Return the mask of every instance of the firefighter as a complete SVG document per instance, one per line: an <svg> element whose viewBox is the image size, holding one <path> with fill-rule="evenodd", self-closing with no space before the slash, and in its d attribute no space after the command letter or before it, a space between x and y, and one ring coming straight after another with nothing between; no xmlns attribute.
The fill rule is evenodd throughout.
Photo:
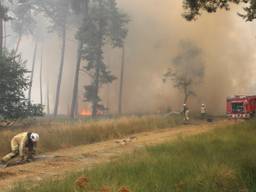
<svg viewBox="0 0 256 192"><path fill-rule="evenodd" d="M189 121L190 117L189 119L189 109L185 103L183 105L183 111L182 112L184 116L184 121Z"/></svg>
<svg viewBox="0 0 256 192"><path fill-rule="evenodd" d="M200 111L201 115L201 118L204 119L205 119L206 115L206 111L207 113L205 104L202 104L201 107Z"/></svg>
<svg viewBox="0 0 256 192"><path fill-rule="evenodd" d="M32 161L31 160L33 159L33 154L35 153L35 149L36 145L39 140L39 134L35 133L28 132L24 132L18 134L11 139L11 152L3 157L1 160L2 165L7 165L10 160L18 156L19 154L20 158L20 162ZM26 158L25 157L25 149L29 150L28 151Z"/></svg>

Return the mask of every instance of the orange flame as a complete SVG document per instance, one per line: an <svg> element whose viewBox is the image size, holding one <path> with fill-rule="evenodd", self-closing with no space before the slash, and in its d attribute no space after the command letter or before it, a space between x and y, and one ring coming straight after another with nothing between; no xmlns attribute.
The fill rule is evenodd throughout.
<svg viewBox="0 0 256 192"><path fill-rule="evenodd" d="M88 109L88 108L84 108L80 111L80 115L83 116L91 116L92 114L91 110ZM97 111L97 115L104 115L104 111Z"/></svg>
<svg viewBox="0 0 256 192"><path fill-rule="evenodd" d="M81 110L80 115L83 116L91 116L92 114L93 113L89 110L85 108Z"/></svg>

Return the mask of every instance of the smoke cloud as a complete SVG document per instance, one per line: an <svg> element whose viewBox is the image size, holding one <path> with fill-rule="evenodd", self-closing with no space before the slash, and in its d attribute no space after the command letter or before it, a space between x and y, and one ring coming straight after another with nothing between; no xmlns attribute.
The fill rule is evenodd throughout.
<svg viewBox="0 0 256 192"><path fill-rule="evenodd" d="M128 36L125 45L125 65L123 99L123 109L124 113L152 113L171 108L174 110L180 110L183 102L183 97L179 92L171 83L165 84L162 81L163 75L171 64L172 61L178 53L178 45L181 40L186 40L190 41L202 50L202 57L205 63L205 74L202 82L196 90L197 96L192 98L189 104L192 111L199 111L201 103L205 103L211 113L220 114L225 112L225 100L228 95L241 94L254 94L256 89L253 75L256 70L253 64L255 61L256 54L253 52L256 41L254 32L255 28L252 23L247 23L237 16L237 8L235 7L230 12L221 11L215 14L205 14L196 21L188 22L181 16L182 12L182 1L178 0L141 0L137 1L123 0L118 2L119 6L123 12L129 15L130 19ZM43 45L44 79L44 91L49 83L51 106L52 109L55 101L55 91L59 65L60 55L60 42L57 36L48 33L45 38ZM60 112L66 114L69 110L71 102L73 81L74 77L77 41L74 38L75 29L70 29L67 45L66 56L60 103ZM118 108L118 100L119 80L116 80L112 85L106 86L101 90L103 102L109 109L111 113L116 113ZM106 47L105 56L105 60L115 76L120 77L121 55L121 50ZM28 60L28 68L31 67L31 63L33 51L33 42L31 38L27 38L22 41L22 47L21 51ZM82 71L80 81L80 88L79 105L80 109L87 106L83 101L83 87L89 80L87 76ZM39 101L39 72L37 69L32 91L33 101Z"/></svg>

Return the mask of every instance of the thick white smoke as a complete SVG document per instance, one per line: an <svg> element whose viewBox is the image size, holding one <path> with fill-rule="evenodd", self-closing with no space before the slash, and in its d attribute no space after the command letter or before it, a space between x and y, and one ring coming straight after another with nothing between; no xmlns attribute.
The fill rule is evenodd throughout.
<svg viewBox="0 0 256 192"><path fill-rule="evenodd" d="M172 60L178 52L177 46L181 40L188 40L192 42L202 50L205 63L205 76L203 82L197 90L197 97L192 98L190 105L194 111L198 110L202 102L206 104L211 112L218 113L223 113L225 109L225 100L226 96L236 94L252 94L256 88L253 82L256 78L252 75L255 71L254 63L255 59L254 46L256 41L254 32L255 28L252 23L247 23L237 16L237 9L233 9L229 12L222 11L215 14L205 14L196 21L188 22L181 16L182 12L182 1L178 0L141 0L137 1L125 0L119 0L118 3L123 12L127 13L131 20L129 26L129 34L126 40L126 58L124 84L123 105L124 112L128 113L143 112L156 112L170 107L175 110L179 110L183 99L177 90L170 84L164 84L162 81L162 76L166 71ZM56 81L58 73L59 63L60 42L56 36L48 35L44 43L44 91L48 82L50 86L51 100L51 107L53 107L55 96ZM61 93L60 108L61 113L67 113L71 102L76 53L76 42L73 37L74 29L69 34L67 42L66 59ZM101 91L104 103L108 105L109 109L113 113L117 112L119 80ZM120 73L121 50L112 50L106 47L106 53L105 60L118 78ZM22 43L22 52L27 59L29 59L28 66L29 68L31 65L33 45L31 39L25 39ZM37 69L34 86L32 91L34 100L39 102L39 90L38 69ZM84 106L83 101L83 86L88 80L83 73L80 82L80 109Z"/></svg>

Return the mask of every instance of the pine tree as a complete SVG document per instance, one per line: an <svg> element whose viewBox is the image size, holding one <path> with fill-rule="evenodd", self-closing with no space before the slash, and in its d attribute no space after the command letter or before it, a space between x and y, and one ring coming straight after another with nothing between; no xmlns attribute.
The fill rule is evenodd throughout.
<svg viewBox="0 0 256 192"><path fill-rule="evenodd" d="M116 79L111 73L104 62L104 47L109 41L113 47L123 47L123 41L127 34L126 24L128 23L128 19L126 15L121 13L119 11L115 0L95 0L89 4L88 16L84 20L83 26L81 27L77 37L83 42L82 58L87 60L87 64L83 67L87 72L91 78L91 84L85 86L85 93L84 95L85 101L91 103L92 107L92 116L96 117L99 111L105 111L105 106L101 103L101 99L99 95L99 91L101 87L105 84L112 83L112 81Z"/></svg>
<svg viewBox="0 0 256 192"><path fill-rule="evenodd" d="M83 44L82 39L78 39L77 57L75 74L74 79L73 93L72 97L71 112L71 118L75 118L77 112L78 106L78 90L79 84L80 68L81 64L82 52ZM85 21L88 16L88 10L89 0L73 0L72 2L73 10L75 10L78 14L82 14L83 21L84 19Z"/></svg>

